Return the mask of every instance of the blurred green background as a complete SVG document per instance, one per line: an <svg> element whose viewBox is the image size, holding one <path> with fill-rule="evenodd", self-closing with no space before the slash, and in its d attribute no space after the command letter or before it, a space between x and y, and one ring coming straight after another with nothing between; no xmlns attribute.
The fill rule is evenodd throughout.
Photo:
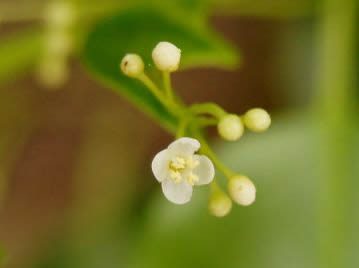
<svg viewBox="0 0 359 268"><path fill-rule="evenodd" d="M358 67L359 3L355 0L276 0L172 0L47 1L33 0L0 0L0 267L58 268L63 267L109 268L211 267L291 268L302 267L359 267L359 198L357 192L359 186ZM153 156L172 141L171 133L178 122L141 85L120 75L118 65L125 52L137 52L145 59L147 71L157 78L150 62L151 51L157 41L169 40L181 48L183 57L180 71L173 75L174 86L186 103L214 101L233 113L243 113L251 107L264 107L271 113L273 125L262 135L248 133L236 143L222 142L213 128L209 130L210 141L223 160L233 169L250 176L257 186L257 201L249 207L234 206L231 214L221 220L209 215L207 209L208 187L196 188L192 202L183 206L173 205L165 199L150 169Z"/></svg>

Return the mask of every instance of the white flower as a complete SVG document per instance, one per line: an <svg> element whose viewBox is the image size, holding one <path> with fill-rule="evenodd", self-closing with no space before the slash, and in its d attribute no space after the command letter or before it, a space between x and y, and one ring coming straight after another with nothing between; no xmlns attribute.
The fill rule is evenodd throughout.
<svg viewBox="0 0 359 268"><path fill-rule="evenodd" d="M171 202L178 204L184 204L191 200L192 193L192 187L195 185L201 185L208 184L213 180L215 173L214 167L210 159L206 156L195 154L196 151L200 148L200 144L196 139L184 137L171 143L168 148L159 152L154 158L152 162L152 170L156 178L162 185L162 189L165 196Z"/></svg>
<svg viewBox="0 0 359 268"><path fill-rule="evenodd" d="M161 42L157 44L157 46L153 49L152 56L153 60L156 66L159 70L164 71L172 72L177 70L180 62L181 54L181 50L174 45L168 42Z"/></svg>

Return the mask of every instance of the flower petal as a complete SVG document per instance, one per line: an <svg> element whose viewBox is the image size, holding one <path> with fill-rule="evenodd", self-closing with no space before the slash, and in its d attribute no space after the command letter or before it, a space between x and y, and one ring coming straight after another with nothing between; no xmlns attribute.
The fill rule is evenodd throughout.
<svg viewBox="0 0 359 268"><path fill-rule="evenodd" d="M183 204L189 202L191 198L192 194L192 186L185 182L180 183L176 183L169 179L167 179L162 182L162 189L165 196L168 200L176 204Z"/></svg>
<svg viewBox="0 0 359 268"><path fill-rule="evenodd" d="M198 140L191 138L186 137L182 137L182 138L176 140L169 145L168 148L172 153L182 155L191 155L195 152L200 148L200 144Z"/></svg>
<svg viewBox="0 0 359 268"><path fill-rule="evenodd" d="M195 155L194 154L193 159L199 161L199 165L195 168L194 167L193 173L195 173L199 178L199 179L196 183L196 185L200 185L209 184L213 179L215 174L215 170L212 161L207 157L203 155Z"/></svg>
<svg viewBox="0 0 359 268"><path fill-rule="evenodd" d="M161 182L167 178L168 172L169 154L167 149L165 149L156 154L152 162L152 171L154 175L159 182Z"/></svg>

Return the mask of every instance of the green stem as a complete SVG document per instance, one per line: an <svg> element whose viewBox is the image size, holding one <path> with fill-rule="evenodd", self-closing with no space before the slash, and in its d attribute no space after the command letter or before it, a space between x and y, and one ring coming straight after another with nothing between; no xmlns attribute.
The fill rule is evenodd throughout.
<svg viewBox="0 0 359 268"><path fill-rule="evenodd" d="M212 196L216 194L215 193L219 192L223 192L222 190L217 183L216 179L214 178L212 182L210 184L211 194Z"/></svg>
<svg viewBox="0 0 359 268"><path fill-rule="evenodd" d="M185 136L186 130L187 127L191 119L191 117L187 116L183 116L180 121L176 135L176 139L180 138L184 136Z"/></svg>
<svg viewBox="0 0 359 268"><path fill-rule="evenodd" d="M164 88L167 96L172 102L174 98L173 94L173 90L171 84L171 79L170 72L166 71L165 71L161 74L163 74L163 78Z"/></svg>
<svg viewBox="0 0 359 268"><path fill-rule="evenodd" d="M178 113L179 107L172 101L168 100L161 90L157 87L149 77L144 73L142 73L137 79L141 81L151 92L159 101L171 111L175 114L178 115Z"/></svg>
<svg viewBox="0 0 359 268"><path fill-rule="evenodd" d="M194 137L198 139L201 145L201 147L200 151L204 154L208 156L213 162L218 170L219 170L229 179L235 175L235 173L226 166L217 156L210 147L206 141L198 130L199 129L193 129Z"/></svg>
<svg viewBox="0 0 359 268"><path fill-rule="evenodd" d="M216 126L218 123L218 119L212 118L202 117L198 117L196 120L197 123L200 128L202 128L210 126Z"/></svg>
<svg viewBox="0 0 359 268"><path fill-rule="evenodd" d="M220 106L214 103L203 103L201 104L195 104L193 105L189 108L192 113L196 115L204 114L208 114L218 119L220 119L227 114L227 112L223 110Z"/></svg>
<svg viewBox="0 0 359 268"><path fill-rule="evenodd" d="M355 120L354 104L355 96L355 62L357 58L355 47L356 41L356 28L358 24L358 0L348 0L344 2L340 0L324 0L322 21L320 30L321 38L321 59L319 83L319 90L315 107L319 107L320 111L321 143L323 176L320 198L320 244L319 267L326 268L350 267L351 235L354 231L352 224L353 220L353 211L355 211L353 198L354 194L353 189L354 180L352 172L353 168L353 128Z"/></svg>

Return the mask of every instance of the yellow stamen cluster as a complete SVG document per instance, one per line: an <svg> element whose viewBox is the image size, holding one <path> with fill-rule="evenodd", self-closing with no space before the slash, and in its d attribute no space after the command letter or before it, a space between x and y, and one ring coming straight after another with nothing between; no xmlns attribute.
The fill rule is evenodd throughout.
<svg viewBox="0 0 359 268"><path fill-rule="evenodd" d="M180 157L176 157L175 159L170 162L170 168L177 171L181 171L185 169L186 167L186 160L184 158Z"/></svg>
<svg viewBox="0 0 359 268"><path fill-rule="evenodd" d="M180 183L183 181L184 177L190 185L194 185L197 181L198 182L199 178L196 174L191 171L200 164L198 160L193 160L193 158L189 157L186 159L182 157L175 157L174 159L170 161L169 166L170 174L170 178L176 183Z"/></svg>

